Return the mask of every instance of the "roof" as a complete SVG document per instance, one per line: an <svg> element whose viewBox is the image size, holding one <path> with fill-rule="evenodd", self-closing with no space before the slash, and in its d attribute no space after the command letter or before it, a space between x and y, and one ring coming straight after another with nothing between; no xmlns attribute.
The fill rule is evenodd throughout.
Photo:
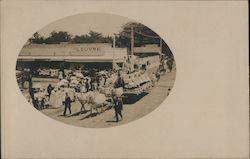
<svg viewBox="0 0 250 159"><path fill-rule="evenodd" d="M127 56L127 49L121 48L112 48L111 44L105 43L91 43L89 44L83 43L81 44L32 44L24 46L21 51L19 55L18 60L39 60L60 61L70 60L77 61L94 61L92 62L99 61L111 61L120 59L124 59L124 56Z"/></svg>
<svg viewBox="0 0 250 159"><path fill-rule="evenodd" d="M151 45L147 45L140 47L134 47L134 53L160 53L161 51L161 49L158 45L154 44L149 44Z"/></svg>

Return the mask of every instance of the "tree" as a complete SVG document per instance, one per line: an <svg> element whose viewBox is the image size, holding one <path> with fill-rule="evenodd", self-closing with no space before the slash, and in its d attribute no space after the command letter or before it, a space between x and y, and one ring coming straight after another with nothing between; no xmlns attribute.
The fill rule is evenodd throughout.
<svg viewBox="0 0 250 159"><path fill-rule="evenodd" d="M112 37L108 36L103 36L102 33L96 32L91 30L88 34L80 35L81 36L76 35L72 40L72 43L112 43Z"/></svg>
<svg viewBox="0 0 250 159"><path fill-rule="evenodd" d="M129 22L122 26L122 30L119 34L118 41L118 45L120 41L121 46L124 45L124 44L121 44L125 42L125 47L126 46L130 45L131 35L132 28L133 28L134 34L134 46L139 46L137 47L147 44L159 44L159 36L153 31L144 25L140 23L133 22Z"/></svg>
<svg viewBox="0 0 250 159"><path fill-rule="evenodd" d="M61 31L57 32L55 31L53 31L51 32L49 37L45 39L45 43L48 44L58 44L62 42L70 42L72 38L72 35L69 33L65 31Z"/></svg>
<svg viewBox="0 0 250 159"><path fill-rule="evenodd" d="M131 46L131 33L133 27L134 35L134 45L135 47L139 47L148 44L155 44L160 45L160 43L161 37L156 33L146 26L140 23L133 22L129 22L122 26L122 31L117 35L116 39L116 45L119 47L126 47L130 48ZM166 54L168 56L173 56L167 44L163 41L162 42L162 52Z"/></svg>
<svg viewBox="0 0 250 159"><path fill-rule="evenodd" d="M89 43L89 36L87 35L79 35L81 36L76 35L72 40L72 43Z"/></svg>
<svg viewBox="0 0 250 159"><path fill-rule="evenodd" d="M30 43L36 44L40 44L44 43L44 37L40 36L41 35L37 32L36 31L33 35L33 37L28 40Z"/></svg>
<svg viewBox="0 0 250 159"><path fill-rule="evenodd" d="M89 40L92 42L101 42L103 38L103 35L102 34L91 30L89 33Z"/></svg>

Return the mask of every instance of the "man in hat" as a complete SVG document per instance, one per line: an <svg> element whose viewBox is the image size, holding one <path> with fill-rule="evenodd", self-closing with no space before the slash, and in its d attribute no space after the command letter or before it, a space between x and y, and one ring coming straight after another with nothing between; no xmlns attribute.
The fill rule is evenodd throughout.
<svg viewBox="0 0 250 159"><path fill-rule="evenodd" d="M52 90L53 90L53 88L51 84L49 84L47 88L47 92L49 97L50 98Z"/></svg>
<svg viewBox="0 0 250 159"><path fill-rule="evenodd" d="M118 116L118 114L121 118L122 120L123 118L122 113L123 107L122 94L119 93L118 95L117 91L114 92L116 93L113 93L113 97L114 105L115 112L116 122L118 122L119 121ZM119 70L118 73L118 77L114 85L114 87L116 90L120 89L122 89L123 92L124 85L124 81L121 75L121 70Z"/></svg>
<svg viewBox="0 0 250 159"><path fill-rule="evenodd" d="M63 115L66 116L66 112L68 108L70 115L71 113L71 100L68 94L69 93L65 93L65 102L64 103L65 107Z"/></svg>

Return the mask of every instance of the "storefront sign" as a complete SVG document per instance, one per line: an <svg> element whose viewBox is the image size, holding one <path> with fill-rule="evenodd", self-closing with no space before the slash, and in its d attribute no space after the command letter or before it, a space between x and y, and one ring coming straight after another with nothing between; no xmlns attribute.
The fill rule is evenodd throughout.
<svg viewBox="0 0 250 159"><path fill-rule="evenodd" d="M104 56L104 55L112 53L113 49L111 46L112 45L102 44L69 44L65 45L57 44L50 44L46 45L29 45L23 48L21 51L20 55L23 56L40 56L38 57L45 56L51 56L55 57L60 56Z"/></svg>
<svg viewBox="0 0 250 159"><path fill-rule="evenodd" d="M84 46L86 47L76 47L70 50L70 54L72 55L83 56L81 55L88 56L100 56L104 55L104 50L101 49L101 47L90 47Z"/></svg>

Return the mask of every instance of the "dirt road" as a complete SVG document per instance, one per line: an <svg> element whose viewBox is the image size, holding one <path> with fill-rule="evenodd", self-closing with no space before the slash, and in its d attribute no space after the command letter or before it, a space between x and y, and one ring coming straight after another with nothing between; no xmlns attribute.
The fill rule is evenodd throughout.
<svg viewBox="0 0 250 159"><path fill-rule="evenodd" d="M72 114L66 117L62 116L64 109L63 105L61 108L53 109L47 109L41 110L44 114L54 119L65 123L82 127L98 128L105 127L109 127L119 125L133 121L140 118L149 113L159 106L165 99L169 93L168 88L172 88L175 78L175 71L162 76L157 84L152 88L148 94L144 94L138 97L137 101L133 103L125 102L122 113L123 113L123 120L118 122L119 123L115 122L115 118L114 109L107 110L100 114L94 113L91 116L89 111L85 112L82 114L79 113L81 106L77 101L73 103L71 108Z"/></svg>

